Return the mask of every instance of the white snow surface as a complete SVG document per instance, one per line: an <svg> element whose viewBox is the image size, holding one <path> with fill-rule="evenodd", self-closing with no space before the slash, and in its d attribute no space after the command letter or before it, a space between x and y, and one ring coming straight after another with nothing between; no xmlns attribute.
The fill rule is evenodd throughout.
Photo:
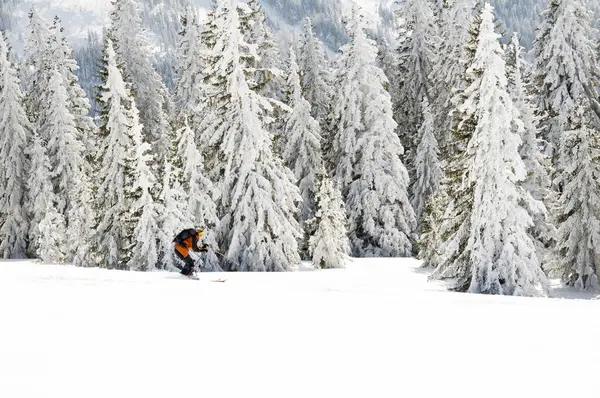
<svg viewBox="0 0 600 398"><path fill-rule="evenodd" d="M600 301L576 299L566 291L553 290L560 299L537 299L475 295L446 292L442 285L427 282L427 274L414 259L356 259L345 269L282 273L200 274L200 281L181 279L172 272L137 273L41 264L29 261L0 262L0 396L9 398L34 397L146 397L375 397L560 397L593 396L592 385L576 380L595 380L598 373L594 364L600 353L594 338L600 330L600 309ZM590 335L589 343L581 345L566 336ZM224 283L209 282L221 276L229 279Z"/></svg>

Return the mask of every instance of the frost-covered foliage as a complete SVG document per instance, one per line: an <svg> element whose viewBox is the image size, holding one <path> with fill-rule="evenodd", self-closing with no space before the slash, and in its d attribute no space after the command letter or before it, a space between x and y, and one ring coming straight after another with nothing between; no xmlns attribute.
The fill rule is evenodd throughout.
<svg viewBox="0 0 600 398"><path fill-rule="evenodd" d="M133 99L118 66L112 40L108 39L106 43L104 73L106 80L100 100L103 107L103 117L104 123L101 129L101 139L97 157L98 165L95 207L98 215L96 225L97 241L95 245L100 266L125 269L132 255L130 249L136 243L133 237L135 225L132 225L130 212L132 208L132 200L129 191L134 182L135 165L137 146L131 134L141 127L137 125L137 113Z"/></svg>
<svg viewBox="0 0 600 398"><path fill-rule="evenodd" d="M350 259L349 255L350 249L346 226L346 214L341 194L327 175L324 169L318 169L319 175L318 191L316 195L317 209L314 219L310 219L309 223L314 225L315 233L310 237L309 246L309 251L312 257L313 266L321 268L339 268L344 266Z"/></svg>
<svg viewBox="0 0 600 398"><path fill-rule="evenodd" d="M415 159L415 181L412 190L412 198L411 202L415 211L417 220L421 220L422 215L426 205L430 198L437 193L443 178L443 173L439 158L439 150L435 134L434 118L427 97L423 97L421 107L423 114L423 121L418 133L419 139Z"/></svg>
<svg viewBox="0 0 600 398"><path fill-rule="evenodd" d="M527 232L533 223L526 209L521 206L521 198L526 194L518 184L526 177L526 169L518 151L521 141L519 135L512 130L511 122L515 120L514 106L507 91L508 82L505 69L504 53L499 42L500 35L495 32L493 8L487 3L482 11L477 48L473 62L466 73L471 76L472 83L465 92L466 101L460 106L461 111L467 109L477 116L477 122L465 153L470 173L469 178L473 186L473 202L470 216L470 228L464 232L468 238L466 252L470 254L466 261L471 274L469 291L475 293L533 296L543 294L547 283L536 254L535 246Z"/></svg>
<svg viewBox="0 0 600 398"><path fill-rule="evenodd" d="M551 182L548 172L550 164L549 159L540 152L543 144L539 138L538 119L535 114L534 101L529 89L527 69L518 35L514 34L508 46L506 58L509 83L508 90L518 115L515 116L523 123L517 123L517 129L520 129L521 141L519 152L525 164L527 177L521 184L524 189L531 194L531 198L526 198L524 205L534 221L534 225L529 229L534 240L540 262L545 263L548 256L548 251L554 244L556 237L555 228L551 225L546 203L552 206L555 198L550 188Z"/></svg>
<svg viewBox="0 0 600 398"><path fill-rule="evenodd" d="M597 48L598 34L591 24L592 12L587 6L587 0L550 0L549 6L543 14L543 20L534 43L535 67L534 81L539 109L544 113L542 122L544 136L547 142L546 153L556 158L555 150L559 147L563 132L573 130L573 123L571 119L575 114L577 102L586 97L584 107L589 107L592 112L589 117L596 128L600 128L600 106L597 101L600 72L597 62Z"/></svg>
<svg viewBox="0 0 600 398"><path fill-rule="evenodd" d="M67 230L68 254L68 258L72 260L75 265L89 267L96 265L94 258L94 234L95 220L96 216L94 206L94 194L92 190L92 178L86 174L82 173L79 180L75 182L71 195L75 199L72 203L67 215L69 221Z"/></svg>
<svg viewBox="0 0 600 398"><path fill-rule="evenodd" d="M28 162L24 152L27 147L33 128L29 121L24 108L22 92L16 70L9 61L9 51L3 34L0 31L0 258L10 259L26 257L27 245L28 220L24 203L26 191L26 181L29 170Z"/></svg>
<svg viewBox="0 0 600 398"><path fill-rule="evenodd" d="M186 122L183 128L176 133L179 138L176 157L180 170L179 180L183 189L187 194L187 201L184 206L186 217L184 225L189 225L189 228L201 227L205 229L204 241L211 246L213 250L204 256L203 269L210 271L220 271L219 261L213 251L219 249L216 238L216 230L219 225L219 218L215 202L218 193L212 182L208 177L204 165L204 159L195 141L196 134Z"/></svg>
<svg viewBox="0 0 600 398"><path fill-rule="evenodd" d="M451 114L454 107L453 99L468 86L464 72L470 61L470 57L465 50L471 35L469 28L473 26L474 8L478 0L456 0L444 8L439 19L434 53L442 55L435 59L430 78L432 86L431 98L435 99L432 103L438 134L438 142L443 147L453 139L452 135L456 125L456 120Z"/></svg>
<svg viewBox="0 0 600 398"><path fill-rule="evenodd" d="M159 237L159 207L152 197L152 191L156 184L156 179L149 166L152 162L152 157L149 144L142 141L142 126L139 121L139 115L134 100L130 108L131 122L128 133L132 145L130 149L130 159L133 163L132 172L129 181L131 185L128 184L127 200L130 204L128 222L134 226L133 237L133 246L129 248L132 252L131 257L127 264L130 268L138 270L151 271L156 268L158 260L158 252L157 241Z"/></svg>
<svg viewBox="0 0 600 398"><path fill-rule="evenodd" d="M306 19L299 42L298 49L298 64L300 75L300 81L304 98L311 104L311 114L320 124L323 128L330 111L330 105L332 96L331 79L329 68L329 64L322 43L315 35L311 19Z"/></svg>
<svg viewBox="0 0 600 398"><path fill-rule="evenodd" d="M158 173L168 155L169 147L168 139L170 126L168 113L171 106L166 87L159 74L155 70L150 56L151 52L147 34L142 26L139 11L139 6L135 0L116 0L111 17L111 26L110 35L115 47L118 63L122 69L125 80L132 85L132 92L143 121L143 135L144 141L152 145L153 158L155 167Z"/></svg>
<svg viewBox="0 0 600 398"><path fill-rule="evenodd" d="M561 173L558 179L563 189L557 206L558 234L555 260L551 266L552 271L561 275L567 284L578 288L595 289L599 288L600 265L600 131L594 127L592 112L584 99L578 103L575 109L576 114L571 116L572 130L564 132L561 142L559 165Z"/></svg>
<svg viewBox="0 0 600 398"><path fill-rule="evenodd" d="M215 40L210 52L207 105L204 110L203 131L212 133L206 139L218 151L212 159L217 159L222 165L223 174L218 179L220 187L218 209L223 218L220 224L219 244L227 250L226 256L230 270L245 271L279 271L288 270L299 262L297 239L302 236L296 219L296 202L300 200L298 189L293 185L293 175L272 152L270 135L260 117L269 111L270 102L249 87L245 72L247 55L256 53L255 46L246 42L242 33L236 0L218 0L212 13L211 32Z"/></svg>
<svg viewBox="0 0 600 398"><path fill-rule="evenodd" d="M53 191L51 180L51 166L42 141L38 134L34 133L31 145L27 152L31 160L31 168L28 180L28 193L27 206L29 210L30 226L29 233L30 243L29 250L31 255L37 256L46 262L61 262L65 260L66 247L65 236L65 219L57 210L57 198Z"/></svg>
<svg viewBox="0 0 600 398"><path fill-rule="evenodd" d="M349 234L353 252L356 256L408 256L412 254L411 235L416 226L415 214L409 200L407 190L409 182L408 173L400 158L403 148L395 131L397 125L393 118L391 98L386 89L388 81L383 72L377 65L377 48L374 41L366 37L364 20L360 12L355 11L347 26L352 42L343 47L337 63L334 110L333 116L335 128L332 132L333 149L331 167L334 180L340 186L349 218Z"/></svg>
<svg viewBox="0 0 600 398"><path fill-rule="evenodd" d="M405 20L398 50L398 69L397 73L399 77L397 92L395 96L396 103L394 111L396 120L399 124L398 133L405 150L405 163L409 164L411 169L411 176L414 169L413 164L416 154L416 148L419 143L417 131L422 123L423 112L421 108L422 99L430 94L431 90L429 78L435 60L434 55L436 33L436 21L433 10L429 1L415 0L398 0L399 14Z"/></svg>
<svg viewBox="0 0 600 398"><path fill-rule="evenodd" d="M315 197L317 190L317 172L323 165L321 146L321 132L319 124L311 115L311 104L303 97L300 83L298 66L296 59L295 52L291 49L288 84L290 95L289 106L293 109L287 120L284 136L285 148L283 156L287 166L294 172L302 198L299 214L302 223L314 217L315 209Z"/></svg>

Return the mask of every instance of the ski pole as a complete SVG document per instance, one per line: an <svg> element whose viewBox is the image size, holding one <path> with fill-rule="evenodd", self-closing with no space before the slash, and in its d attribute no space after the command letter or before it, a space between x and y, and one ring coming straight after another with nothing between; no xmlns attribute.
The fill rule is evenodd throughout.
<svg viewBox="0 0 600 398"><path fill-rule="evenodd" d="M241 265L238 263L234 261L228 259L224 254L217 251L213 250L214 253L222 257L224 260L234 264L235 265L241 268Z"/></svg>

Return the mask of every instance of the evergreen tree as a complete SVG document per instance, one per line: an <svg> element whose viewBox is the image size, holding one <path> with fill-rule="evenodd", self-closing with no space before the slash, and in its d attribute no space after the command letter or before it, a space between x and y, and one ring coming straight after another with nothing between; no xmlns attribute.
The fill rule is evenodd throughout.
<svg viewBox="0 0 600 398"><path fill-rule="evenodd" d="M132 134L140 128L136 123L137 113L133 99L118 66L112 40L107 38L106 44L103 74L106 80L100 100L103 107L103 125L101 129L101 140L97 157L99 165L96 193L96 212L98 217L96 223L97 242L95 245L101 266L125 269L131 257L131 249L136 243L133 237L135 225L130 214L133 204L129 189L133 185L136 167L134 154L138 153Z"/></svg>
<svg viewBox="0 0 600 398"><path fill-rule="evenodd" d="M50 76L46 92L45 105L40 116L39 134L46 142L47 152L50 162L52 173L51 175L57 200L57 211L64 215L70 209L73 199L71 194L84 169L84 161L83 156L84 148L79 140L74 118L69 109L70 105L68 95L62 75L58 70L54 69Z"/></svg>
<svg viewBox="0 0 600 398"><path fill-rule="evenodd" d="M181 186L187 194L186 215L186 224L192 228L196 226L204 227L205 231L204 240L214 249L204 256L203 266L206 271L220 271L219 261L213 251L219 249L216 238L216 230L219 225L219 218L215 202L216 188L206 174L204 164L204 159L196 144L196 135L187 123L178 132L179 139L176 156L180 169L180 176Z"/></svg>
<svg viewBox="0 0 600 398"><path fill-rule="evenodd" d="M423 122L419 130L418 134L420 138L416 153L415 162L415 182L413 188L412 204L416 214L417 220L421 220L425 207L430 198L437 193L443 178L443 174L439 158L439 151L435 133L434 118L427 97L424 96L421 107L423 114Z"/></svg>
<svg viewBox="0 0 600 398"><path fill-rule="evenodd" d="M205 140L216 149L215 164L223 165L215 170L220 177L218 209L222 215L219 244L227 250L226 257L231 262L230 269L240 271L277 271L288 270L300 261L296 239L302 235L295 217L296 201L300 200L298 190L293 183L293 175L272 152L270 135L265 128L266 121L260 119L271 103L250 88L245 73L246 57L257 52L255 46L246 42L241 32L236 0L219 0L212 14L212 34L216 41L211 50L211 58L208 82L210 86L207 99L202 131L213 133Z"/></svg>
<svg viewBox="0 0 600 398"><path fill-rule="evenodd" d="M155 271L158 261L159 217L157 205L152 196L152 191L156 184L156 179L149 166L152 162L152 157L149 144L142 141L142 126L139 122L139 117L135 101L131 103L131 127L129 131L129 138L132 142L130 158L133 162L133 173L130 180L132 184L128 189L127 195L132 204L128 220L134 227L133 236L133 247L129 248L131 252L131 257L127 264L130 268L145 271Z"/></svg>
<svg viewBox="0 0 600 398"><path fill-rule="evenodd" d="M322 168L318 170L319 175L318 191L316 195L317 209L314 219L310 220L309 224L314 224L315 234L310 237L309 246L309 250L312 257L313 266L321 268L339 268L344 266L350 259L348 255L350 251L350 247L346 227L346 215L342 198L340 192L334 186L331 180L326 174L325 170Z"/></svg>
<svg viewBox="0 0 600 398"><path fill-rule="evenodd" d="M29 171L28 161L24 153L33 128L28 119L23 104L23 95L20 88L20 82L17 76L17 72L9 61L9 50L3 35L0 31L0 258L8 259L25 258L27 249L28 220L24 206L26 190L25 182Z"/></svg>
<svg viewBox="0 0 600 398"><path fill-rule="evenodd" d="M552 204L554 196L550 189L551 183L547 170L549 166L549 159L541 154L542 144L539 139L538 124L539 120L536 116L533 104L533 98L529 93L525 61L523 55L523 49L520 44L518 35L514 34L507 50L507 68L509 81L508 90L518 115L518 119L523 123L516 123L521 129L521 139L522 143L519 152L525 164L527 175L526 179L521 184L526 191L530 193L531 198L526 200L524 204L535 223L530 232L535 243L540 262L545 263L548 256L548 251L554 244L556 237L556 231L549 221L550 217L546 209L546 203Z"/></svg>
<svg viewBox="0 0 600 398"><path fill-rule="evenodd" d="M34 133L32 144L27 153L31 160L31 169L27 183L28 187L28 193L27 206L31 222L29 231L30 243L29 248L31 255L39 257L45 262L61 262L65 260L66 246L65 239L66 235L64 218L57 208L57 198L53 191L50 172L51 167L41 139L38 134Z"/></svg>
<svg viewBox="0 0 600 398"><path fill-rule="evenodd" d="M550 267L551 272L560 275L567 284L582 289L595 289L599 288L600 264L600 184L598 178L600 174L600 130L594 126L595 113L590 109L588 98L582 96L575 109L576 113L569 118L573 129L564 133L561 140L559 164L560 173L558 181L563 188L557 205L558 237L554 260Z"/></svg>
<svg viewBox="0 0 600 398"><path fill-rule="evenodd" d="M144 141L152 144L154 166L159 175L169 150L169 111L171 106L167 90L159 75L153 67L150 56L151 52L146 33L142 27L137 2L133 0L116 0L111 17L111 29L110 34L113 39L118 62L122 69L125 80L131 83L133 95L140 113L140 119L144 122L143 133Z"/></svg>
<svg viewBox="0 0 600 398"><path fill-rule="evenodd" d="M429 95L431 90L429 78L434 60L435 17L429 1L415 0L399 0L401 15L406 21L404 28L405 33L398 51L398 74L399 78L395 116L396 120L399 124L398 133L405 150L405 163L409 164L412 173L414 169L413 163L415 159L418 143L417 132L422 122L423 111L421 105L423 98Z"/></svg>
<svg viewBox="0 0 600 398"><path fill-rule="evenodd" d="M543 22L539 28L533 47L535 61L534 82L538 101L537 105L543 116L542 124L544 137L547 142L546 153L556 158L555 150L559 147L562 132L574 130L571 118L575 113L577 101L582 97L588 97L588 104L593 112L592 121L596 126L600 126L600 108L597 89L600 72L597 62L597 31L592 28L591 21L592 14L584 0L550 0L547 10L543 14Z"/></svg>
<svg viewBox="0 0 600 398"><path fill-rule="evenodd" d="M349 232L353 253L358 256L408 256L412 254L411 234L416 226L415 214L408 197L408 173L400 158L403 149L395 130L397 123L393 120L391 97L386 90L387 80L383 72L377 65L377 50L374 42L366 37L362 15L355 12L348 25L351 42L342 48L335 80L337 97L334 106L334 119L336 128L333 132L332 172L335 183L340 184L349 218Z"/></svg>
<svg viewBox="0 0 600 398"><path fill-rule="evenodd" d="M527 232L533 223L526 209L520 206L525 193L519 185L526 175L525 165L519 156L520 137L512 129L511 123L514 119L515 110L507 90L508 85L503 51L499 42L500 35L495 32L493 7L487 3L481 13L478 43L473 63L467 71L472 83L465 92L466 101L458 108L464 113L476 115L477 123L464 154L469 172L468 180L473 186L472 206L469 229L461 231L467 236L467 244L464 250L469 255L465 262L470 274L469 291L475 293L514 295L525 295L529 296L543 294L547 284L535 251L535 246ZM453 255L457 248L445 249Z"/></svg>
<svg viewBox="0 0 600 398"><path fill-rule="evenodd" d="M302 198L299 215L302 223L314 217L315 207L315 197L317 190L317 180L316 173L323 165L321 147L320 125L311 115L311 107L308 101L303 98L299 78L295 52L290 49L290 63L288 83L290 94L289 106L293 109L286 123L285 136L285 151L283 155L287 165L295 174Z"/></svg>
<svg viewBox="0 0 600 398"><path fill-rule="evenodd" d="M306 18L299 44L298 63L303 97L311 104L311 114L320 124L323 129L326 125L326 121L329 114L332 95L329 68L329 63L326 57L322 42L315 35L311 19Z"/></svg>
<svg viewBox="0 0 600 398"><path fill-rule="evenodd" d="M67 249L68 257L77 266L91 267L96 265L94 257L95 250L94 245L94 234L95 220L96 216L94 206L94 197L92 180L87 174L83 173L80 176L80 180L76 181L71 193L71 197L75 198L67 214L67 218L69 221L67 231L67 241L70 245Z"/></svg>

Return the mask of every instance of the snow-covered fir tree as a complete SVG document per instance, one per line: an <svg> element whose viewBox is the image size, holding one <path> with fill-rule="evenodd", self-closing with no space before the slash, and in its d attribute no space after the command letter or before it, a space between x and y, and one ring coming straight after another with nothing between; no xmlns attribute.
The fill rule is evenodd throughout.
<svg viewBox="0 0 600 398"><path fill-rule="evenodd" d="M24 153L31 135L33 128L24 109L23 96L16 70L10 62L8 46L2 32L0 32L0 258L8 259L25 258L27 254L28 219L24 205L26 190L26 181L29 170L28 161Z"/></svg>
<svg viewBox="0 0 600 398"><path fill-rule="evenodd" d="M198 21L197 11L192 7L188 7L185 15L182 19L182 28L178 45L177 56L177 81L174 93L174 112L173 119L179 128L187 118L192 127L200 122L193 119L197 114L203 98L202 88L203 86L201 81L204 74L204 65L202 62L203 53L205 47L201 39L201 28Z"/></svg>
<svg viewBox="0 0 600 398"><path fill-rule="evenodd" d="M95 220L94 197L92 177L83 172L79 179L72 188L71 193L71 197L75 198L66 216L68 221L67 236L68 248L67 246L68 259L72 261L74 265L79 266L91 267L96 265L94 257L94 234Z"/></svg>
<svg viewBox="0 0 600 398"><path fill-rule="evenodd" d="M434 53L441 55L435 59L430 76L432 87L431 98L435 99L432 103L438 134L438 141L441 147L445 147L447 143L453 139L453 132L456 127L456 119L450 115L455 106L452 99L469 85L465 80L465 70L468 66L471 58L466 52L465 46L469 41L470 29L473 25L474 10L478 0L455 0L444 7L438 19L438 26Z"/></svg>
<svg viewBox="0 0 600 398"><path fill-rule="evenodd" d="M80 84L77 75L79 67L74 57L73 52L64 36L62 24L60 20L56 18L51 29L50 48L53 64L62 76L63 84L66 90L69 104L68 108L74 119L75 127L78 133L76 137L79 142L83 145L84 151L82 155L89 160L95 147L95 141L97 134L97 128L90 116L90 112L91 104Z"/></svg>
<svg viewBox="0 0 600 398"><path fill-rule="evenodd" d="M150 271L156 269L158 261L159 216L159 207L153 198L152 192L156 184L156 179L149 165L152 163L152 158L150 144L142 141L142 126L139 121L139 116L135 101L133 101L130 108L131 124L128 134L132 145L129 156L133 163L132 174L129 180L130 184L126 193L131 204L127 221L134 226L133 237L130 258L127 264L131 269Z"/></svg>
<svg viewBox="0 0 600 398"><path fill-rule="evenodd" d="M409 182L407 170L400 158L403 148L395 131L397 125L393 118L390 94L386 91L387 79L377 64L377 48L374 41L366 37L363 16L356 9L348 23L348 31L352 41L342 48L335 77L337 94L333 114L335 128L332 139L333 144L331 160L332 178L341 188L349 220L349 234L353 252L357 256L410 256L413 250L411 235L416 226L415 215L407 193Z"/></svg>
<svg viewBox="0 0 600 398"><path fill-rule="evenodd" d="M303 96L311 104L311 115L324 127L329 114L332 95L332 89L330 80L329 65L322 42L316 36L313 27L311 19L307 18L304 23L302 34L300 38L297 58L301 79L301 84Z"/></svg>
<svg viewBox="0 0 600 398"><path fill-rule="evenodd" d="M66 236L64 216L57 210L57 198L53 191L51 179L51 166L40 136L35 132L31 144L27 152L31 160L31 169L27 183L28 189L27 207L29 211L30 224L29 235L30 242L29 251L31 256L38 257L46 262L64 262L67 249L65 240Z"/></svg>
<svg viewBox="0 0 600 398"><path fill-rule="evenodd" d="M131 248L135 245L133 224L130 213L133 207L133 201L130 193L136 166L133 153L137 153L136 143L133 139L132 132L139 130L140 126L136 125L137 115L133 99L118 66L112 39L107 39L106 43L103 75L106 79L100 101L103 107L103 122L100 145L97 155L99 169L97 173L97 182L95 208L97 215L96 225L97 241L94 245L101 266L125 269L131 257Z"/></svg>
<svg viewBox="0 0 600 398"><path fill-rule="evenodd" d="M156 170L159 174L169 150L169 113L171 106L167 90L159 75L154 68L151 59L151 48L145 32L142 26L138 8L139 4L134 0L116 0L111 17L111 38L114 42L118 63L122 69L125 80L132 85L131 89L140 113L140 118L144 123L143 134L144 141L152 144L153 160Z"/></svg>
<svg viewBox="0 0 600 398"><path fill-rule="evenodd" d="M437 193L443 178L443 173L439 157L439 152L437 140L435 136L435 130L434 119L428 99L425 96L422 101L421 107L423 115L423 121L418 133L419 139L415 159L415 181L412 190L412 204L416 214L417 220L421 220L424 210L430 198Z"/></svg>
<svg viewBox="0 0 600 398"><path fill-rule="evenodd" d="M535 246L527 231L534 224L526 209L521 206L521 200L526 193L518 183L526 178L526 169L518 151L521 141L519 135L512 130L515 112L513 104L507 90L508 81L505 68L504 53L499 41L500 35L495 32L493 7L487 3L482 11L477 47L473 63L467 70L472 82L465 92L466 101L458 108L462 111L476 115L477 120L475 128L464 155L470 171L468 178L473 185L472 208L469 229L462 231L468 237L465 251L468 255L467 266L471 275L469 291L475 293L536 296L544 293L547 283L536 254ZM453 254L456 248L449 248Z"/></svg>
<svg viewBox="0 0 600 398"><path fill-rule="evenodd" d="M296 202L300 200L299 191L293 182L293 175L271 151L271 136L265 127L266 121L261 119L270 106L270 102L255 91L250 89L245 75L246 57L257 52L255 47L245 41L241 29L236 0L218 0L212 14L212 35L216 39L211 51L208 82L211 86L208 95L202 131L211 133L206 142L217 150L213 158L224 166L216 171L222 174L217 179L220 183L218 209L223 218L220 224L219 244L226 252L229 269L240 271L279 271L288 270L300 262L297 241L302 235L295 217L297 211Z"/></svg>
<svg viewBox="0 0 600 398"><path fill-rule="evenodd" d="M74 117L70 111L70 105L66 85L60 72L55 68L50 75L50 79L44 94L46 95L39 119L39 135L46 143L47 156L50 160L54 190L57 197L57 211L64 215L70 209L72 201L77 199L71 197L74 187L84 171L84 161L83 157L84 147L78 139L78 132L76 128Z"/></svg>
<svg viewBox="0 0 600 398"><path fill-rule="evenodd" d="M595 122L596 114L590 109L589 98L582 96L577 102L574 115L570 115L569 121L573 129L562 133L559 163L560 173L558 181L563 188L557 205L558 237L554 260L550 268L551 273L560 275L567 284L582 289L595 289L599 288L600 266L600 184L598 178L600 174L600 131Z"/></svg>
<svg viewBox="0 0 600 398"><path fill-rule="evenodd" d="M203 227L205 231L204 241L214 249L204 256L203 269L209 271L220 271L219 259L214 255L214 250L218 250L216 231L219 225L219 216L215 202L218 193L216 188L208 177L204 165L204 158L196 143L196 134L187 123L176 133L179 138L175 159L180 170L179 180L183 189L187 194L187 202L184 207L186 216L185 224L191 228L198 227Z"/></svg>
<svg viewBox="0 0 600 398"><path fill-rule="evenodd" d="M545 263L548 256L548 251L554 243L556 236L555 228L551 225L546 203L552 205L555 198L550 188L551 182L548 173L549 159L541 154L542 143L539 137L538 125L539 121L535 114L533 97L529 92L528 77L524 55L524 50L520 43L519 36L515 32L508 46L506 58L509 83L508 90L516 110L518 119L522 122L520 154L525 164L527 175L526 179L521 184L526 191L530 193L531 199L525 201L524 205L534 221L534 226L529 230L535 242L540 262ZM517 127L521 127L521 123L517 123Z"/></svg>
<svg viewBox="0 0 600 398"><path fill-rule="evenodd" d="M415 0L398 0L400 14L405 20L404 32L398 51L398 73L399 78L396 96L395 113L396 120L399 124L398 133L405 150L404 162L410 165L411 176L414 171L413 163L416 155L416 149L419 144L417 131L422 123L423 112L421 108L422 99L431 93L429 78L434 61L435 33L436 20L429 1Z"/></svg>
<svg viewBox="0 0 600 398"><path fill-rule="evenodd" d="M350 259L349 255L350 249L346 226L346 214L341 194L327 175L325 169L322 168L317 171L319 174L318 191L316 195L317 209L314 219L309 221L315 231L314 235L310 237L309 246L309 251L312 257L313 266L321 268L339 268L344 266Z"/></svg>
<svg viewBox="0 0 600 398"><path fill-rule="evenodd" d="M547 142L546 153L556 158L555 149L559 148L562 132L574 130L570 119L575 113L577 101L582 97L589 97L588 105L595 114L592 119L600 119L600 107L597 102L598 94L597 90L600 73L597 63L597 47L598 35L596 30L592 28L592 12L588 7L588 0L551 0L543 15L543 19L533 46L535 60L534 83L537 94L537 105L543 117L542 124L544 137Z"/></svg>
<svg viewBox="0 0 600 398"><path fill-rule="evenodd" d="M289 105L292 109L286 124L284 139L285 143L284 159L287 165L295 174L302 198L302 202L299 206L300 210L299 215L302 223L314 217L315 208L315 197L317 190L317 172L323 165L321 146L320 125L311 115L311 107L309 102L303 97L300 83L298 66L293 48L290 52L290 62L288 84L290 95Z"/></svg>

